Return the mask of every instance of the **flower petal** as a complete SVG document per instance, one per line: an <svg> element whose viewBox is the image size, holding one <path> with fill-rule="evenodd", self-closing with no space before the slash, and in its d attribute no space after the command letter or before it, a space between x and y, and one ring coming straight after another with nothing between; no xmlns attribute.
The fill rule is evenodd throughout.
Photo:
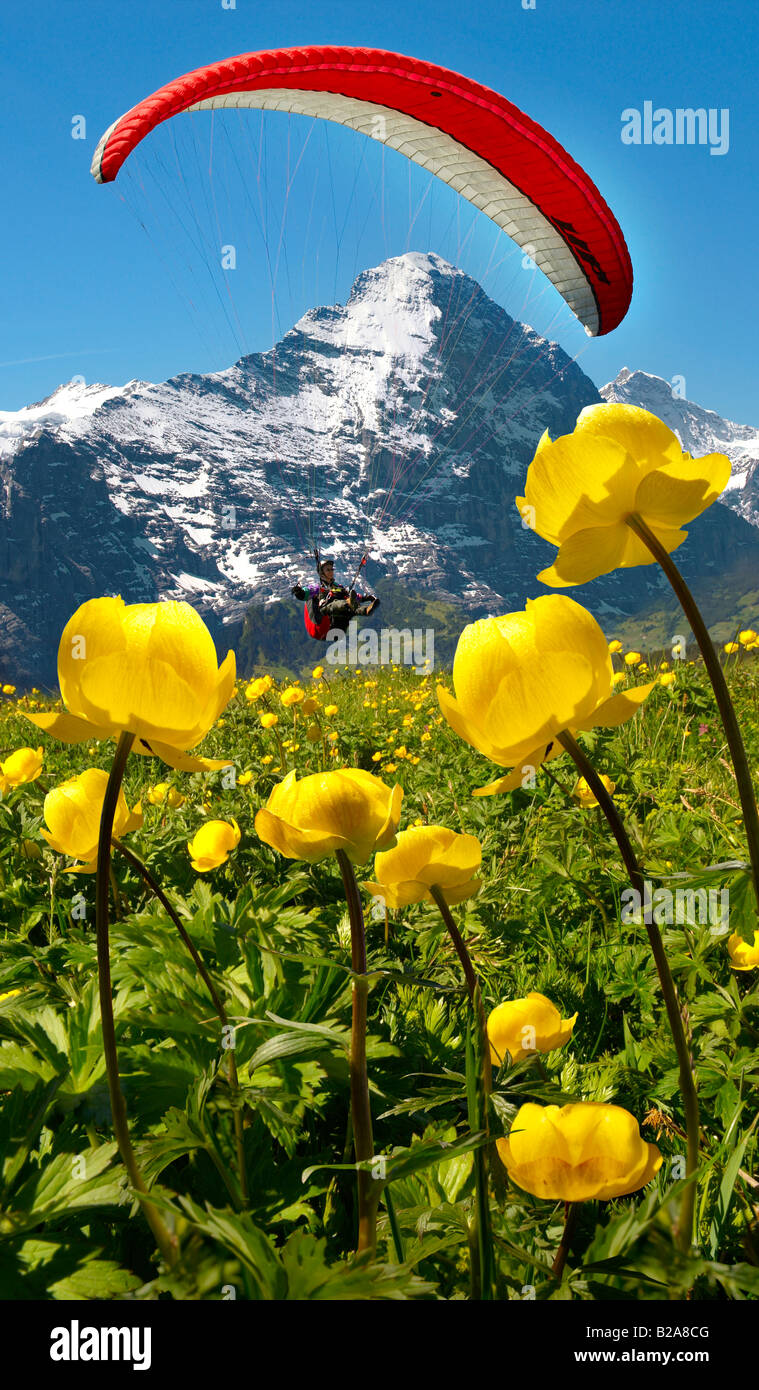
<svg viewBox="0 0 759 1390"><path fill-rule="evenodd" d="M96 726L86 720L69 713L51 713L31 714L25 713L24 716L45 732L66 743L79 743L96 739L104 740L113 736L110 728Z"/></svg>
<svg viewBox="0 0 759 1390"><path fill-rule="evenodd" d="M217 759L198 757L180 751L174 747L151 739L149 743L143 739L135 740L133 749L136 753L158 757L176 770L185 771L195 771L214 770L232 765L235 759Z"/></svg>
<svg viewBox="0 0 759 1390"><path fill-rule="evenodd" d="M625 722L637 712L644 701L655 687L658 682L653 682L648 684L630 688L612 696L598 707L588 719L574 726L575 730L588 731L596 727L615 727Z"/></svg>
<svg viewBox="0 0 759 1390"><path fill-rule="evenodd" d="M725 454L715 453L695 459L685 456L649 473L639 485L635 500L634 510L642 516L650 526L655 522L668 528L679 528L702 513L720 496L730 479L732 464Z"/></svg>

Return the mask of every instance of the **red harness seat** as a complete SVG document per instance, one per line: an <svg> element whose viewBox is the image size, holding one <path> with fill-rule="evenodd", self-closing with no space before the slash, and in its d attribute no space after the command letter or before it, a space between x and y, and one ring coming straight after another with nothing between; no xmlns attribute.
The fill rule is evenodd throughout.
<svg viewBox="0 0 759 1390"><path fill-rule="evenodd" d="M310 603L306 603L303 610L305 627L309 635L316 640L326 640L326 636L331 627L331 618L327 613L318 624L314 622Z"/></svg>

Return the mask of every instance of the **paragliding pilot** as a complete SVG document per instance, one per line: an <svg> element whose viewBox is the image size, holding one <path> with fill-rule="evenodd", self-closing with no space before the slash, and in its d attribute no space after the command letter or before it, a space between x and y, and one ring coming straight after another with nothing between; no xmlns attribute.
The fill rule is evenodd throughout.
<svg viewBox="0 0 759 1390"><path fill-rule="evenodd" d="M305 588L298 584L290 589L294 597L304 603L304 622L309 635L317 640L325 641L329 632L335 630L345 632L352 618L370 616L379 605L380 599L370 594L358 593L352 585L350 589L335 583L333 559L325 559L317 562L319 584Z"/></svg>

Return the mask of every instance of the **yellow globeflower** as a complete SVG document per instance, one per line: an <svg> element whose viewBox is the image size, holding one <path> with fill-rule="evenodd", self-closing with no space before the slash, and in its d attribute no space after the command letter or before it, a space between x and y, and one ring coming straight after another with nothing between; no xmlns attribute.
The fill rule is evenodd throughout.
<svg viewBox="0 0 759 1390"><path fill-rule="evenodd" d="M11 753L4 761L0 762L0 793L4 794L12 787L18 786L29 783L37 779L41 775L43 764L43 751L42 746L35 750L28 747L22 747Z"/></svg>
<svg viewBox="0 0 759 1390"><path fill-rule="evenodd" d="M260 715L260 722L263 728L266 729L272 728L278 724L278 716L272 712L265 712Z"/></svg>
<svg viewBox="0 0 759 1390"><path fill-rule="evenodd" d="M508 1052L514 1062L533 1052L545 1053L564 1045L570 1039L578 1014L563 1020L559 1011L549 999L540 993L532 991L526 997L500 1004L488 1015L487 1032L490 1045L491 1062L501 1066Z"/></svg>
<svg viewBox="0 0 759 1390"><path fill-rule="evenodd" d="M86 862L76 868L71 872L96 872L101 813L109 776L105 770L90 768L52 789L45 797L43 812L48 829L41 829L40 833L55 851ZM113 836L118 838L142 825L143 820L140 802L130 812L122 788L119 793L113 827Z"/></svg>
<svg viewBox="0 0 759 1390"><path fill-rule="evenodd" d="M311 716L319 707L319 700L315 697L309 697L303 700L302 709L304 715Z"/></svg>
<svg viewBox="0 0 759 1390"><path fill-rule="evenodd" d="M643 1141L635 1117L621 1107L612 1104L581 1102L564 1106L523 1104L514 1118L509 1137L497 1141L497 1149L513 1183L531 1194L554 1201L574 1202L595 1199L605 1200L635 1192L647 1184L662 1165L662 1157L656 1145Z"/></svg>
<svg viewBox="0 0 759 1390"><path fill-rule="evenodd" d="M237 777L236 782L238 786L246 786L252 781L253 773L251 770L246 770Z"/></svg>
<svg viewBox="0 0 759 1390"><path fill-rule="evenodd" d="M322 737L322 732L320 726L317 724L313 724L308 727L306 734L307 740L312 743L318 742Z"/></svg>
<svg viewBox="0 0 759 1390"><path fill-rule="evenodd" d="M584 777L580 777L575 784L572 795L581 807L586 808L594 807L599 804L593 791ZM616 783L603 773L599 778L609 795L613 795Z"/></svg>
<svg viewBox="0 0 759 1390"><path fill-rule="evenodd" d="M338 706L335 704L330 704L325 707L324 712L325 716L329 718L334 717L338 712Z"/></svg>
<svg viewBox="0 0 759 1390"><path fill-rule="evenodd" d="M741 644L745 646L748 646L757 640L757 633L753 630L747 629L741 631L738 635L738 639Z"/></svg>
<svg viewBox="0 0 759 1390"><path fill-rule="evenodd" d="M324 672L324 666L318 665L312 670L312 675L313 679L318 680L323 676Z"/></svg>
<svg viewBox="0 0 759 1390"><path fill-rule="evenodd" d="M2 692L6 694L11 695L16 692L16 686L12 684L3 684L2 688Z"/></svg>
<svg viewBox="0 0 759 1390"><path fill-rule="evenodd" d="M169 789L169 784L164 781L156 784L150 787L147 793L147 799L151 804L156 805L162 804L166 798L167 793Z"/></svg>
<svg viewBox="0 0 759 1390"><path fill-rule="evenodd" d="M250 702L254 702L265 695L273 686L273 679L268 675L263 677L257 678L248 683L245 689L245 697Z"/></svg>
<svg viewBox="0 0 759 1390"><path fill-rule="evenodd" d="M233 817L230 822L219 820L211 820L202 825L188 845L192 866L197 872L209 872L224 863L240 841L241 833L236 821Z"/></svg>
<svg viewBox="0 0 759 1390"><path fill-rule="evenodd" d="M608 650L610 655L614 655L622 651L622 642L616 639L608 642Z"/></svg>
<svg viewBox="0 0 759 1390"><path fill-rule="evenodd" d="M281 703L287 707L291 707L304 701L305 698L303 690L295 686L290 686L281 692L280 697Z"/></svg>
<svg viewBox="0 0 759 1390"><path fill-rule="evenodd" d="M172 808L177 809L181 807L186 802L186 797L175 788L171 787L167 794L167 802Z"/></svg>
<svg viewBox="0 0 759 1390"><path fill-rule="evenodd" d="M731 655L739 651L740 647L738 643L733 641L732 641L725 644L723 649L726 654Z"/></svg>
<svg viewBox="0 0 759 1390"><path fill-rule="evenodd" d="M629 651L624 657L625 664L630 667L636 666L641 663L642 658L641 653L637 651Z"/></svg>
<svg viewBox="0 0 759 1390"><path fill-rule="evenodd" d="M80 606L64 628L58 650L58 674L63 702L68 712L26 715L34 724L65 742L79 743L129 732L135 734L134 751L157 756L173 767L189 770L212 769L227 765L228 760L193 758L186 753L202 740L229 701L235 682L235 656L231 651L219 668L213 641L205 623L188 603L171 601L126 605L120 597L91 599Z"/></svg>
<svg viewBox="0 0 759 1390"><path fill-rule="evenodd" d="M736 932L732 933L728 939L727 946L733 968L740 971L747 971L759 967L759 931L755 931L752 943L745 940Z"/></svg>
<svg viewBox="0 0 759 1390"><path fill-rule="evenodd" d="M444 717L459 736L493 762L515 769L510 775L475 791L476 796L513 790L521 784L526 769L533 769L563 753L557 734L619 725L633 715L653 687L649 684L614 693L614 674L605 636L590 612L566 596L548 595L527 603L526 611L480 620L465 627L459 639L453 664L455 699L440 685L437 696Z"/></svg>
<svg viewBox="0 0 759 1390"><path fill-rule="evenodd" d="M560 549L552 566L537 576L543 582L556 588L583 583L615 569L656 563L654 556L626 523L628 517L639 515L668 552L674 551L688 536L681 528L703 512L720 496L730 478L731 464L726 455L718 453L695 459L683 451L677 436L654 415L636 406L604 402L584 408L572 433L552 441L545 431L527 474L524 496L515 500L526 525Z"/></svg>
<svg viewBox="0 0 759 1390"><path fill-rule="evenodd" d="M402 792L400 785L390 788L370 773L359 769L341 769L335 771L310 775L298 781L294 770L273 788L265 808L259 810L255 819L255 828L259 838L288 858L315 862L342 848L353 863L364 863L375 850L386 848L394 843L399 823Z"/></svg>
<svg viewBox="0 0 759 1390"><path fill-rule="evenodd" d="M426 900L432 901L431 884L440 887L446 902L451 905L472 897L479 891L481 880L475 876L481 865L481 845L475 836L457 833L445 827L434 826L414 826L398 834L396 846L377 854L375 861L375 881L364 882L363 886L373 895L383 897L390 908L399 908Z"/></svg>
<svg viewBox="0 0 759 1390"><path fill-rule="evenodd" d="M658 680L659 684L666 687L670 687L674 685L676 681L676 673L669 671L665 671L659 675Z"/></svg>

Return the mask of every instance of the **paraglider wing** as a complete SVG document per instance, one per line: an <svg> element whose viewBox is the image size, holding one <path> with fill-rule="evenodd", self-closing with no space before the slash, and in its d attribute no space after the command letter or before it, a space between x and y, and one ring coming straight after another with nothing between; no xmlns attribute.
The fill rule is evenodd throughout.
<svg viewBox="0 0 759 1390"><path fill-rule="evenodd" d="M398 54L368 48L309 47L245 54L197 69L166 85L126 113L101 137L91 167L97 182L111 182L130 153L155 126L181 112L208 108L253 107L326 119L351 128L393 148L443 180L496 223L531 256L592 335L606 334L618 325L628 309L632 292L632 268L621 228L588 175L546 131L499 94L450 70Z"/></svg>

